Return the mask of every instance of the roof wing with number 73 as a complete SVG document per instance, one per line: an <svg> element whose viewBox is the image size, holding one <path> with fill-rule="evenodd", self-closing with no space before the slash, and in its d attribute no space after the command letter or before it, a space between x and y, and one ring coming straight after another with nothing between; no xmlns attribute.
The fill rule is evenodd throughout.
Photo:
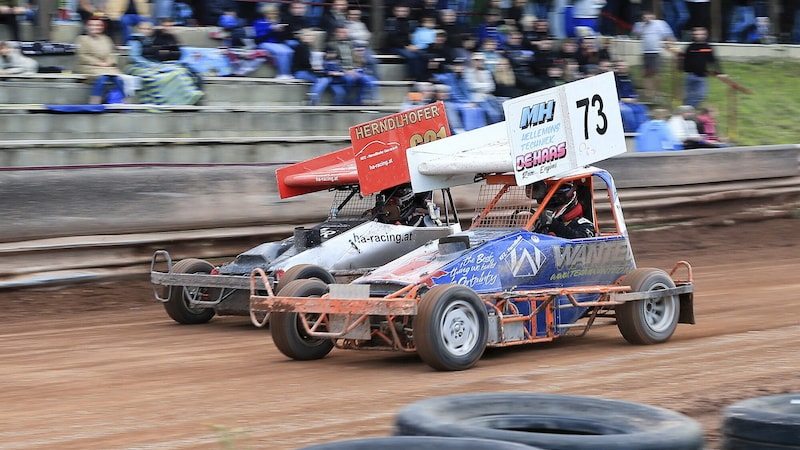
<svg viewBox="0 0 800 450"><path fill-rule="evenodd" d="M603 160L626 151L626 146L614 74L608 72L560 86L509 100L503 103L506 121L453 136L446 139L423 144L409 149L407 155L412 186L417 192L472 183L479 174L513 172L518 185L525 185Z"/></svg>

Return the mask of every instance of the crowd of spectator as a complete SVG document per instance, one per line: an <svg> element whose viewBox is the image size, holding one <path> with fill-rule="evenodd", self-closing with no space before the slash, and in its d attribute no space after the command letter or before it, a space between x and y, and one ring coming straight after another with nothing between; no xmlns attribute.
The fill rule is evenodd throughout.
<svg viewBox="0 0 800 450"><path fill-rule="evenodd" d="M404 107L439 99L446 100L454 133L503 121L502 101L607 71L615 72L624 129L632 134L652 119L647 105L656 98L653 79L662 65L656 58L664 48L675 51L676 34L685 36L691 25L694 41L686 50L686 105L698 108L705 97L705 73L721 74L712 52L700 51L711 47L697 34L698 26L710 26L705 5L686 5L683 0L663 1L664 21L639 8L619 8L623 0L583 0L568 3L563 17L553 14L564 5L546 0L488 0L478 14L472 0L388 0L381 34L372 32L369 19L371 9L349 0L316 3L303 0L260 2L233 0L76 0L77 12L88 23L96 23L79 39L86 48L97 50L97 32L110 38L101 45L111 61L116 55L114 44L130 46L130 66L89 67L85 49L78 53L79 70L87 70L94 85L91 102L129 75L140 77L149 91L143 96L148 103L194 103L201 98L202 73L220 74L207 59L204 64L199 54L192 55L196 60L181 55L180 44L169 31L172 24L192 25L196 24L217 25L222 47L248 49L275 66L278 79L309 82L307 104L319 106L326 91L330 91L333 105L362 105L381 104L376 54L395 54L405 62L405 80L416 82ZM620 24L630 22L631 34L644 40L644 98L639 99L639 80L634 80L625 61L614 59L610 49L611 38L605 35L620 33ZM737 20L731 20L730 37L763 32L763 26L740 31ZM0 0L0 19L17 10L16 0ZM759 2L747 2L735 8L732 17L750 16L748 8L759 8ZM169 36L169 49L153 42ZM695 144L682 142L684 149ZM608 17L619 19L609 24Z"/></svg>

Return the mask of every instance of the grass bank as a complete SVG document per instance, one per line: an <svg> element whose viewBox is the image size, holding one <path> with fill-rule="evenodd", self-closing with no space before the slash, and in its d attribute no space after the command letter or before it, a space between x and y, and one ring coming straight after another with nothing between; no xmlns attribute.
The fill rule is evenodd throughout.
<svg viewBox="0 0 800 450"><path fill-rule="evenodd" d="M705 104L715 106L718 111L718 135L729 136L739 145L800 144L800 125L796 122L800 114L800 62L788 60L764 61L743 63L722 61L722 68L731 79L752 91L750 95L740 93L732 94L729 87L721 81L714 79L709 80L709 94ZM668 108L679 105L682 91L682 73L666 72L662 80L662 91L668 94L665 103ZM636 80L641 80L640 69L633 72L637 76Z"/></svg>

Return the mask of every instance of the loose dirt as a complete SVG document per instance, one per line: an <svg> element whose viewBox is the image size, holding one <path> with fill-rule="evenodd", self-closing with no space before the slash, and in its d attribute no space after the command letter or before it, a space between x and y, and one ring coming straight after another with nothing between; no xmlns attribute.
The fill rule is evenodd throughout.
<svg viewBox="0 0 800 450"><path fill-rule="evenodd" d="M145 279L0 292L3 311L0 322L0 449L168 449L290 449L337 440L391 435L394 414L408 403L432 396L478 392L531 392L587 395L638 402L668 408L693 417L703 425L709 450L719 448L721 409L741 399L776 393L800 392L800 258L800 220L787 218L776 220L630 231L638 266L670 269L677 260L688 260L694 268L696 325L680 325L670 342L655 346L634 346L626 343L615 327L594 328L584 337L565 337L548 344L490 350L474 369L461 372L435 372L413 355L335 350L323 360L307 362L288 361L274 346L267 330L253 328L246 317L218 317L203 326L180 326L169 319Z"/></svg>

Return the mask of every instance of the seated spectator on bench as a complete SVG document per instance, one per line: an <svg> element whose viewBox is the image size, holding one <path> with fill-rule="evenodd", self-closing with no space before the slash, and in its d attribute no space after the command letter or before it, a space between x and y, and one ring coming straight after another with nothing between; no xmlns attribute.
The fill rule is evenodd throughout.
<svg viewBox="0 0 800 450"><path fill-rule="evenodd" d="M306 81L312 84L308 93L308 103L312 106L318 105L322 94L328 86L331 80L326 75L325 77L321 58L316 58L313 49L314 42L316 38L316 32L312 29L305 29L300 34L300 43L295 47L292 62L292 71L294 78Z"/></svg>
<svg viewBox="0 0 800 450"><path fill-rule="evenodd" d="M87 75L87 82L92 84L89 100L89 104L101 104L108 90L108 84L112 84L116 96L125 92L125 87L118 64L118 56L113 42L109 36L103 34L104 26L103 20L98 17L92 17L86 23L86 33L77 37L76 42L77 46L76 55L77 63L75 68L78 73Z"/></svg>
<svg viewBox="0 0 800 450"><path fill-rule="evenodd" d="M617 60L613 66L619 100L619 105L622 117L624 132L635 132L641 124L649 120L649 115L647 107L643 104L639 103L637 93L626 62L622 60ZM611 65L610 61L604 60L600 64L602 71L608 71Z"/></svg>
<svg viewBox="0 0 800 450"><path fill-rule="evenodd" d="M17 16L25 13L27 9L25 7L18 5L17 0L2 0L0 3L0 23L6 24L9 28L11 32L12 38L15 41L21 41L20 32Z"/></svg>
<svg viewBox="0 0 800 450"><path fill-rule="evenodd" d="M257 20L253 23L255 43L261 48L265 50L271 55L278 73L276 78L281 79L288 79L292 78L292 58L295 51L284 41L292 36L288 36L288 24L281 21L279 8L277 4L272 3L268 3L263 6L261 10L263 18Z"/></svg>
<svg viewBox="0 0 800 450"><path fill-rule="evenodd" d="M393 6L393 16L388 18L384 27L385 37L385 45L386 51L403 57L406 61L406 79L411 80L422 81L424 75L425 61L424 53L413 44L411 36L415 26L409 17L410 13L410 7L401 1Z"/></svg>
<svg viewBox="0 0 800 450"><path fill-rule="evenodd" d="M140 77L142 81L142 90L140 94L140 103L163 105L192 105L197 103L204 94L199 90L189 69L177 63L180 58L181 52L176 39L167 31L160 30L155 32L153 24L149 22L141 22L137 27L137 31L129 42L129 58L131 65L126 69L129 74ZM165 23L167 28L171 27L173 19L166 19Z"/></svg>
<svg viewBox="0 0 800 450"><path fill-rule="evenodd" d="M716 109L710 106L702 106L697 109L697 114L695 118L698 124L698 129L701 134L705 136L705 140L710 144L719 147L725 147L729 146L728 139L717 135L716 122Z"/></svg>
<svg viewBox="0 0 800 450"><path fill-rule="evenodd" d="M33 59L23 55L18 48L12 46L7 42L0 42L0 75L25 74L32 74L37 72L38 68L38 63Z"/></svg>
<svg viewBox="0 0 800 450"><path fill-rule="evenodd" d="M668 121L669 127L676 139L682 143L684 149L707 148L717 146L707 141L700 133L695 118L695 109L690 105L680 105L674 112Z"/></svg>
<svg viewBox="0 0 800 450"><path fill-rule="evenodd" d="M657 108L653 110L653 118L640 125L636 132L637 134L634 139L635 143L635 148L637 152L650 152L680 150L683 148L682 144L672 133L666 121L669 116L669 112L665 109L661 108Z"/></svg>

